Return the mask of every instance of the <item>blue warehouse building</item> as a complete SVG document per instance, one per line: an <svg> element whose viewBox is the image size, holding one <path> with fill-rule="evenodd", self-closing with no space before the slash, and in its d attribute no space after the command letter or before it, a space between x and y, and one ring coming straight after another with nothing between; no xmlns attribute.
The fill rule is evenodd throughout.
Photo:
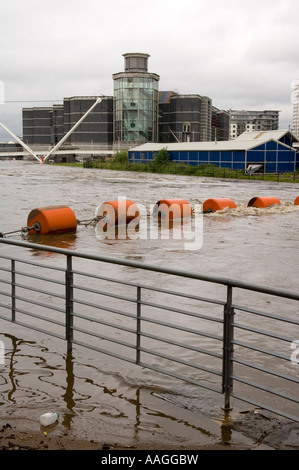
<svg viewBox="0 0 299 470"><path fill-rule="evenodd" d="M292 145L299 140L288 130L273 130L275 131L255 132L245 132L234 140L209 142L157 143L147 143L130 149L128 154L130 162L151 162L162 148L166 148L170 157L171 161L178 163L184 163L192 165L211 164L225 168L236 170L240 169L246 171L251 166L259 165L259 171L267 173L279 173L292 172L299 167L299 161L296 150Z"/></svg>

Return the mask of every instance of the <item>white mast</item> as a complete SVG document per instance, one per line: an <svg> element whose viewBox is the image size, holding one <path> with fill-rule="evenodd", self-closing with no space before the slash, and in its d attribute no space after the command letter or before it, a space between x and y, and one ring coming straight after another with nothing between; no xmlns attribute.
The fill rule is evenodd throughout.
<svg viewBox="0 0 299 470"><path fill-rule="evenodd" d="M26 150L35 158L41 163L42 163L41 159L32 151L28 145L27 145L18 137L3 124L0 121L0 126L13 137L16 141L22 145L25 150Z"/></svg>

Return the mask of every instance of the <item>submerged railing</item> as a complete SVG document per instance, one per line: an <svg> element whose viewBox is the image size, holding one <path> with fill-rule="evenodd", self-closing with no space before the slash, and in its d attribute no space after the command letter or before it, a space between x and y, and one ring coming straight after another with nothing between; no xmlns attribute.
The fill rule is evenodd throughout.
<svg viewBox="0 0 299 470"><path fill-rule="evenodd" d="M0 318L67 341L68 352L75 345L89 348L99 353L138 365L223 395L224 399L224 409L230 409L232 397L298 422L299 344L298 293L236 280L101 256L20 241L0 239ZM10 246L6 254L1 249L5 245ZM12 246L16 248L13 255L9 254ZM138 281L146 277L146 283Z"/></svg>

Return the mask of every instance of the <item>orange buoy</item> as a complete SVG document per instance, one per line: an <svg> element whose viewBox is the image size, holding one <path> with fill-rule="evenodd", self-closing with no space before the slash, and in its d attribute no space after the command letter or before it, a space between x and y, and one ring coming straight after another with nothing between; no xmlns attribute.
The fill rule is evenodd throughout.
<svg viewBox="0 0 299 470"><path fill-rule="evenodd" d="M42 235L55 234L68 232L72 232L76 231L77 227L77 220L73 211L68 207L64 205L57 206L51 206L47 207L39 208L32 210L28 216L27 221L27 227L30 228L29 234L33 234L38 233Z"/></svg>
<svg viewBox="0 0 299 470"><path fill-rule="evenodd" d="M138 222L140 219L140 211L138 206L133 201L129 200L119 200L115 201L107 201L100 205L96 210L96 218L100 218L99 223L106 229L112 226L125 225L129 224L131 221L135 220Z"/></svg>
<svg viewBox="0 0 299 470"><path fill-rule="evenodd" d="M189 202L183 199L162 199L155 204L153 211L153 215L159 219L164 221L169 220L181 219L192 216L192 208Z"/></svg>
<svg viewBox="0 0 299 470"><path fill-rule="evenodd" d="M299 196L295 199L294 204L295 205L299 205Z"/></svg>
<svg viewBox="0 0 299 470"><path fill-rule="evenodd" d="M236 208L236 205L234 201L230 199L226 198L216 198L218 199L210 198L212 199L207 199L203 204L203 212L206 213L210 213L218 211L228 207L229 208Z"/></svg>
<svg viewBox="0 0 299 470"><path fill-rule="evenodd" d="M278 204L281 204L280 200L278 198L274 197L253 197L248 203L248 207L254 207L263 208Z"/></svg>

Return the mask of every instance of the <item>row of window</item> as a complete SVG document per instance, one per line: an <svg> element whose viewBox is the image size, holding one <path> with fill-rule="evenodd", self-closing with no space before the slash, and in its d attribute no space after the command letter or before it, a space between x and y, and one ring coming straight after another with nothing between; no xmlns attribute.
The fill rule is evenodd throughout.
<svg viewBox="0 0 299 470"><path fill-rule="evenodd" d="M180 151L176 152L168 152L174 161L203 162L207 162L211 163L216 162L240 162L245 161L245 151ZM281 148L279 151L273 150L252 150L247 152L247 161L256 162L256 163L265 161L270 162L274 162L278 161L283 162L294 161L295 157L295 152L288 149L282 150ZM157 152L130 152L130 156L136 160L152 160L157 154Z"/></svg>
<svg viewBox="0 0 299 470"><path fill-rule="evenodd" d="M128 77L126 78L115 79L114 82L114 89L116 93L118 90L134 88L141 89L145 89L145 88L157 90L158 92L158 81L154 80L150 78L140 77Z"/></svg>

